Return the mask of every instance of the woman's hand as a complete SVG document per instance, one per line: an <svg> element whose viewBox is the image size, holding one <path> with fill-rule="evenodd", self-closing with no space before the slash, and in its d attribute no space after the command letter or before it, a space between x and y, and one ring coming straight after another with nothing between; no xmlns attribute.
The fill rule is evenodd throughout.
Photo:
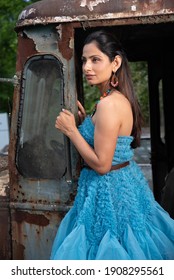
<svg viewBox="0 0 174 280"><path fill-rule="evenodd" d="M59 115L60 116L57 116L56 120L55 127L58 129L67 136L69 137L75 130L76 129L77 129L74 116L71 112L65 109L62 109L62 110Z"/></svg>
<svg viewBox="0 0 174 280"><path fill-rule="evenodd" d="M80 102L78 100L77 102L78 110L78 114L80 123L82 123L86 116L86 113L84 108Z"/></svg>

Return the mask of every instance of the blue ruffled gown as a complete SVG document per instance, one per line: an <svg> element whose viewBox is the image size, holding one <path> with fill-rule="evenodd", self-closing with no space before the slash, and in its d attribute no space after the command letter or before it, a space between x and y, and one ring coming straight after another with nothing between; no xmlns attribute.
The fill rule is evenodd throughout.
<svg viewBox="0 0 174 280"><path fill-rule="evenodd" d="M78 191L73 206L63 219L60 225L52 247L51 259L62 260L139 260L145 259L150 260L170 259L174 260L174 221L154 199L154 197L142 172L138 165L133 160L133 150L130 145L133 139L131 136L123 136L118 138L117 144L112 164L115 165L126 161L130 161L129 165L118 170L111 171L104 175L100 175L92 169L83 168L78 182ZM94 144L94 126L91 117L87 117L79 128L80 133L93 148Z"/></svg>

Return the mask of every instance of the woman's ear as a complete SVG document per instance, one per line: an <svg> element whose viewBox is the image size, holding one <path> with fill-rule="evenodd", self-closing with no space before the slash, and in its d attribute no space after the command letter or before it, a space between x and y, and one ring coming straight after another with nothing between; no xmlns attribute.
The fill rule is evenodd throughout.
<svg viewBox="0 0 174 280"><path fill-rule="evenodd" d="M116 55L113 62L113 72L115 72L120 68L122 61L122 60L121 56L117 55Z"/></svg>

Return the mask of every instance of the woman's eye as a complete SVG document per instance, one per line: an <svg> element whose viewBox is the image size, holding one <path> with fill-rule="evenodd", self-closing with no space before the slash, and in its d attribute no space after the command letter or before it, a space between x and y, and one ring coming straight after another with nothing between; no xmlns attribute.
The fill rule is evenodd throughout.
<svg viewBox="0 0 174 280"><path fill-rule="evenodd" d="M99 60L99 58L95 57L91 60L94 62L100 61Z"/></svg>

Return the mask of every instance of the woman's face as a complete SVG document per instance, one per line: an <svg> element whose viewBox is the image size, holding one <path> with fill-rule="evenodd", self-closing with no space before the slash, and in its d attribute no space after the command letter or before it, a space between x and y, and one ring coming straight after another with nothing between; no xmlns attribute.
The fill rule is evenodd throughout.
<svg viewBox="0 0 174 280"><path fill-rule="evenodd" d="M85 76L87 80L90 85L97 85L99 86L108 82L114 69L115 62L110 62L109 57L105 54L99 50L94 41L90 43L85 45L83 49L82 60L83 64L82 68Z"/></svg>

